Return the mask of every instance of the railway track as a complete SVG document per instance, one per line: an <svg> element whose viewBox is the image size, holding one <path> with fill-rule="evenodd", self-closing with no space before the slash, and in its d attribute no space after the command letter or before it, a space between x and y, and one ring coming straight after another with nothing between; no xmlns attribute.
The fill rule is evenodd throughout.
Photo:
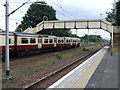
<svg viewBox="0 0 120 90"><path fill-rule="evenodd" d="M97 52L102 48L103 48L103 46L89 53L78 59L63 67L62 67L59 69L47 75L48 76L42 77L42 78L37 80L36 82L32 83L29 85L22 88L24 90L35 88L40 88L44 90L44 89L48 87L59 79L66 74L76 67L80 64L86 60L91 56Z"/></svg>

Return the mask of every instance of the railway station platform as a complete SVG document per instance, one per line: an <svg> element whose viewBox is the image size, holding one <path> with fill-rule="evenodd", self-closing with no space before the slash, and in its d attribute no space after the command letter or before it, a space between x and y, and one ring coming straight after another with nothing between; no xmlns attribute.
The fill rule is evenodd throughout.
<svg viewBox="0 0 120 90"><path fill-rule="evenodd" d="M111 89L110 88L113 90L118 90L119 84L118 86L118 82L119 80L117 79L120 79L118 76L118 57L120 53L116 52L113 53L111 57L111 55L110 50L108 46L106 46L99 51L84 62L67 74L52 85L49 88L48 86L48 90L54 90L59 88L60 89L66 88L67 89L72 89L79 88L81 90L81 89L85 89L85 90L89 89L91 90L93 88L95 89L102 88L100 89L105 88Z"/></svg>

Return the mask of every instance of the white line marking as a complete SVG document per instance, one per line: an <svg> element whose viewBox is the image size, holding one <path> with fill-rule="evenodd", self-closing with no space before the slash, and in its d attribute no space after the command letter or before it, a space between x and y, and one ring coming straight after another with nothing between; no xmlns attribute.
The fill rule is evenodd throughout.
<svg viewBox="0 0 120 90"><path fill-rule="evenodd" d="M95 54L89 58L84 62L74 69L64 76L56 82L47 88L49 89L50 88L54 88L62 82L68 77L81 67L91 59L94 57L103 50L103 48L108 48L110 47L106 46L104 47L100 50Z"/></svg>

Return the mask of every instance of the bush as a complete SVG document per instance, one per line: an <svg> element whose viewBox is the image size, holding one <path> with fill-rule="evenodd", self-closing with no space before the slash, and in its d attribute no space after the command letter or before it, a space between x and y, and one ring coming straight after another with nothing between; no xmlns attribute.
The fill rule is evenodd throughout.
<svg viewBox="0 0 120 90"><path fill-rule="evenodd" d="M60 53L56 53L56 58L58 59L62 59L62 54Z"/></svg>
<svg viewBox="0 0 120 90"><path fill-rule="evenodd" d="M84 49L83 47L83 51L86 51L85 47Z"/></svg>
<svg viewBox="0 0 120 90"><path fill-rule="evenodd" d="M89 51L89 48L83 48L83 51Z"/></svg>

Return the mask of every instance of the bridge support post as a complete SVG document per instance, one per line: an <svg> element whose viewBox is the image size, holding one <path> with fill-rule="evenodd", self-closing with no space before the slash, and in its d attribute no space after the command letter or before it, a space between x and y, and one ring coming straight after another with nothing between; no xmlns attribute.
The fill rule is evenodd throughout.
<svg viewBox="0 0 120 90"><path fill-rule="evenodd" d="M77 28L76 30L76 39L77 37ZM76 43L76 48L77 46L77 41Z"/></svg>
<svg viewBox="0 0 120 90"><path fill-rule="evenodd" d="M76 39L77 37L77 28L76 30Z"/></svg>
<svg viewBox="0 0 120 90"><path fill-rule="evenodd" d="M112 39L111 37L112 41L111 40L112 49L114 47L113 44L113 36L114 32L113 29L113 25L112 27Z"/></svg>
<svg viewBox="0 0 120 90"><path fill-rule="evenodd" d="M89 28L88 30L88 49L89 47Z"/></svg>

